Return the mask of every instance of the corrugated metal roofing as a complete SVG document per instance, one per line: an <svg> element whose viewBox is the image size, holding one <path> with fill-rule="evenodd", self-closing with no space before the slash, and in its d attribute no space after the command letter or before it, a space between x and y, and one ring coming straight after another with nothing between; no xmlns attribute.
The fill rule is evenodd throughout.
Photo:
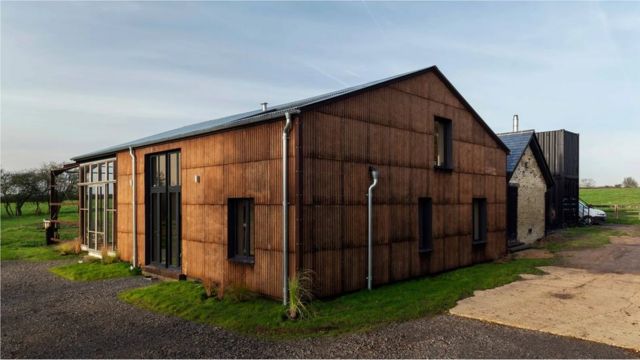
<svg viewBox="0 0 640 360"><path fill-rule="evenodd" d="M212 132L269 120L284 116L287 111L300 110L307 107L357 93L361 91L377 87L395 81L431 71L435 72L449 88L474 115L483 126L496 140L504 150L509 150L448 80L436 66L426 68L355 86L340 90L296 101L270 107L266 112L260 109L207 121L164 132L82 155L72 158L76 162L85 161L111 155L132 147L138 147L195 136Z"/></svg>
<svg viewBox="0 0 640 360"><path fill-rule="evenodd" d="M509 148L510 152L507 158L506 169L508 173L512 173L515 169L519 161L527 147L531 139L534 134L534 130L526 130L517 132L497 134L504 144Z"/></svg>

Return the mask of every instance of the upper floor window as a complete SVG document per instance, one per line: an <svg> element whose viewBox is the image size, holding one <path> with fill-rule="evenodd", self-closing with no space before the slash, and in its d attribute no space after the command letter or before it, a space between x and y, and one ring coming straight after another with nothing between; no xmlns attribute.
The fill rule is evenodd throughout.
<svg viewBox="0 0 640 360"><path fill-rule="evenodd" d="M434 122L434 166L438 168L449 169L453 168L452 157L452 127L451 120L439 117L435 117Z"/></svg>

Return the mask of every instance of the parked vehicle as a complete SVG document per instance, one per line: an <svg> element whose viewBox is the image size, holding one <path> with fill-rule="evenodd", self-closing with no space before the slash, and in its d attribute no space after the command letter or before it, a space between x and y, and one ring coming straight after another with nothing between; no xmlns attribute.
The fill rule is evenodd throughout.
<svg viewBox="0 0 640 360"><path fill-rule="evenodd" d="M578 210L580 221L585 224L588 225L596 223L602 223L606 222L607 214L602 210L594 208L590 205L581 200L578 203Z"/></svg>

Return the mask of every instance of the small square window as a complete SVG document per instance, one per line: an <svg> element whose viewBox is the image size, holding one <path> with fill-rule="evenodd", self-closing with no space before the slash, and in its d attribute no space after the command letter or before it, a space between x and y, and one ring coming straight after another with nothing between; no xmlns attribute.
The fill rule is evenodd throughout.
<svg viewBox="0 0 640 360"><path fill-rule="evenodd" d="M451 120L439 117L435 117L434 122L434 155L433 159L434 163L434 167L442 169L452 169L453 165L452 156L452 129Z"/></svg>

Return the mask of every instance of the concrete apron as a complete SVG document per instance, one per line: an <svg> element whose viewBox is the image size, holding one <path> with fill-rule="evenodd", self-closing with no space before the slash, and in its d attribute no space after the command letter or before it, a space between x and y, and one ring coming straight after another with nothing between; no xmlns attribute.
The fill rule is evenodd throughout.
<svg viewBox="0 0 640 360"><path fill-rule="evenodd" d="M449 313L456 315L521 328L540 331L563 336L568 336L640 351L640 274L592 273L587 270L550 266L540 268L548 274L542 275L522 275L523 279L498 288L475 292L473 297L461 300Z"/></svg>

